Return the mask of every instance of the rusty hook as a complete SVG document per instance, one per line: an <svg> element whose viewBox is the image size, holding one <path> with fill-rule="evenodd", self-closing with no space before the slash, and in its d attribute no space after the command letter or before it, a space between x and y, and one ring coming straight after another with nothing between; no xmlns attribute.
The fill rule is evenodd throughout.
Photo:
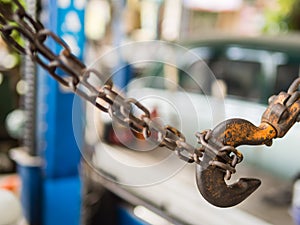
<svg viewBox="0 0 300 225"><path fill-rule="evenodd" d="M244 200L260 186L261 182L260 180L252 178L241 178L235 184L227 185L224 179L227 172L211 162L215 161L223 163L224 165L229 163L227 159L220 154L215 153L213 155L206 147L201 165L197 165L196 174L197 185L200 192L205 199L212 204L219 207L230 207L238 204ZM276 132L274 128L267 123L263 123L258 127L257 127L248 121L243 119L230 119L221 123L213 129L208 140L208 145L209 145L216 149L220 149L225 146L231 146L235 147L246 144L249 145L258 145L263 144L268 145L272 145L272 139L276 137ZM227 158L231 159L228 152Z"/></svg>

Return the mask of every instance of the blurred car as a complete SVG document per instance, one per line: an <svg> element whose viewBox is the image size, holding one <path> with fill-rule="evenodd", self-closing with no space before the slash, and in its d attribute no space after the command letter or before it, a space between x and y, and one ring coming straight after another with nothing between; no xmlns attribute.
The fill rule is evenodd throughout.
<svg viewBox="0 0 300 225"><path fill-rule="evenodd" d="M191 143L196 144L195 132L210 129L223 120L231 118L244 118L255 124L259 125L262 114L266 108L269 97L282 91L286 91L293 80L299 76L300 56L300 42L297 38L266 37L262 38L234 38L207 40L186 45L189 49L187 54L177 53L175 49L176 61L173 65L167 62L159 61L150 61L144 64L144 68L128 86L128 96L136 98L152 110L156 110L163 123L178 127L186 136ZM299 158L300 154L298 150L300 146L299 139L300 127L296 124L283 139L275 140L271 147L261 146L243 146L239 147L248 162L273 172L278 175L286 177L293 177L300 169ZM191 54L196 57L187 57Z"/></svg>

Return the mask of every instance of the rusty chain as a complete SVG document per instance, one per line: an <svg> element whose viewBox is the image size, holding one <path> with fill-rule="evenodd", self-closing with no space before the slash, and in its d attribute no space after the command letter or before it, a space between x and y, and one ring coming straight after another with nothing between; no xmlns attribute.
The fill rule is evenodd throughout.
<svg viewBox="0 0 300 225"><path fill-rule="evenodd" d="M217 167L221 168L226 171L225 177L223 177L227 180L230 180L232 174L236 173L235 166L243 160L243 156L237 149L232 146L224 145L224 144L217 141L218 140L213 140L213 142L217 144L218 148L215 147L208 143L208 142L212 137L212 130L206 130L200 133L196 133L197 139L198 137L198 141L202 146L203 150L201 151L204 151L204 149L209 149L214 155L219 157L223 159L226 163L222 162L218 160L210 160L209 165L217 166Z"/></svg>
<svg viewBox="0 0 300 225"><path fill-rule="evenodd" d="M168 125L163 126L151 118L149 110L137 100L125 98L114 90L112 81L96 70L87 68L80 60L73 55L69 47L62 39L52 32L44 28L42 24L31 17L17 0L11 0L16 6L14 12L9 12L0 7L0 32L4 40L19 53L28 55L48 72L56 80L62 85L70 89L75 93L94 105L100 110L109 114L112 119L129 128L135 133L142 135L147 140L167 148L175 152L179 158L189 163L196 163L203 166L201 159L204 153L216 156L208 163L226 171L225 179L230 179L231 174L235 173L235 166L242 161L243 156L235 147L226 145L215 140L213 146L207 142L211 137L211 130L201 132L196 134L200 146L196 147L186 142L185 136L176 128ZM299 98L300 94L297 90L300 83L299 78L291 86L287 93L280 94L270 99L270 109L264 113L262 121L265 121L274 126L278 133L278 137L282 137L293 124L295 121L299 121L299 110L295 110L292 106L299 105ZM290 121L288 126L284 123L285 128L278 127L279 120L284 121L287 109L292 107L293 112L297 114L297 118ZM50 39L63 49L57 54L46 46L45 41ZM29 47L25 48L22 44L15 40L13 36L14 33L18 33L29 42ZM90 82L92 76L96 77L101 85L95 85ZM58 68L66 73L64 76L58 74ZM139 113L136 112L132 109L137 109Z"/></svg>
<svg viewBox="0 0 300 225"><path fill-rule="evenodd" d="M62 39L52 32L48 30L38 21L34 20L31 16L27 14L23 6L16 0L12 0L16 7L16 11L7 13L2 6L0 9L0 33L9 46L13 47L18 53L30 55L33 61L37 62L41 66L56 80L62 85L70 89L75 93L94 105L102 111L107 113L115 120L125 126L130 128L133 132L141 134L146 139L176 152L179 158L189 163L195 162L201 163L202 152L197 148L186 142L184 135L176 128L168 125L164 126L150 118L150 111L136 99L127 99L116 92L113 88L113 84L111 80L106 78L97 70L87 68L82 62L73 55L68 45ZM62 48L59 54L55 53L44 44L47 39L52 39L56 44ZM14 32L19 34L29 42L29 48L27 49L17 42L13 37ZM96 77L102 85L96 86L89 81L92 76ZM64 71L66 75L59 75L57 69ZM133 112L133 109L138 109L139 113Z"/></svg>

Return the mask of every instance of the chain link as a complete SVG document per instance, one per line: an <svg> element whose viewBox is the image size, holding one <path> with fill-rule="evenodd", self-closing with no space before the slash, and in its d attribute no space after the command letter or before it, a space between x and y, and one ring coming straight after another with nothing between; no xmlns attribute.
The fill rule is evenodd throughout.
<svg viewBox="0 0 300 225"><path fill-rule="evenodd" d="M151 119L149 110L136 99L126 99L113 90L113 86L111 80L105 80L105 77L97 71L92 69L87 69L85 65L72 54L69 47L62 39L52 32L44 28L40 22L37 22L29 16L18 1L13 0L17 7L17 9L12 16L7 16L4 11L0 9L0 22L1 26L0 31L4 40L12 46L20 53L30 55L32 59L48 71L51 76L61 84L93 104L102 111L108 113L114 119L123 125L128 127L135 132L143 135L145 139L155 140L160 146L164 146L176 152L184 160L190 162L194 162L193 155L196 149L185 142L185 138L176 128L169 126L161 127L161 125ZM26 49L12 37L13 32L17 32L30 42L29 49ZM55 54L52 50L45 45L45 41L51 39L62 49L59 54ZM96 76L99 82L99 87L95 87L89 80L92 75ZM59 69L63 70L66 75L62 76L56 71ZM188 152L190 156L184 156L182 152Z"/></svg>
<svg viewBox="0 0 300 225"><path fill-rule="evenodd" d="M203 147L200 151L204 152L204 150L211 153L209 157L213 159L209 161L209 165L216 166L226 171L225 179L228 180L230 179L232 174L236 172L235 168L237 164L241 162L243 160L243 156L242 153L232 146L225 145L217 140L212 140L213 144L212 145L209 141L212 137L212 132L211 130L207 130L200 133L197 133L196 136L198 139L198 141ZM218 157L218 159L215 158Z"/></svg>
<svg viewBox="0 0 300 225"><path fill-rule="evenodd" d="M22 54L27 54L36 62L46 70L56 80L62 85L68 88L95 106L102 111L108 113L112 119L129 128L134 132L140 134L147 140L152 141L175 152L179 158L189 163L194 163L201 164L201 158L203 157L204 151L219 157L224 161L212 160L209 163L218 167L226 171L226 179L230 179L231 174L235 172L235 167L242 159L242 154L234 148L230 146L222 146L218 149L211 146L208 142L210 131L197 134L198 141L202 146L197 148L187 143L184 135L174 127L168 125L164 127L158 122L151 118L149 110L136 99L127 99L114 91L112 81L94 69L89 69L77 58L72 53L68 45L62 39L52 32L46 29L40 22L35 20L27 14L25 10L17 0L12 0L17 7L12 15L8 14L0 4L0 32L4 40L18 52ZM18 33L29 42L29 48L25 49L21 44L14 39L13 33ZM45 41L50 39L62 49L58 54L54 53L50 48L46 46ZM92 77L97 79L97 85L91 83ZM58 68L66 73L63 76L58 73Z"/></svg>

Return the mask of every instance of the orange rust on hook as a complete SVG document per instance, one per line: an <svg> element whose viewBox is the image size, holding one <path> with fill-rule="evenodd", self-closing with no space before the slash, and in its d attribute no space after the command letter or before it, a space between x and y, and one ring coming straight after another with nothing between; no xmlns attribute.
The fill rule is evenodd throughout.
<svg viewBox="0 0 300 225"><path fill-rule="evenodd" d="M224 145L227 145L236 147L240 145L259 145L264 144L268 146L272 145L272 138L276 138L277 134L275 129L274 128L274 127L267 123L261 123L259 127L254 126L253 124L249 122L245 122L244 120L229 120L225 127L224 132L220 134L219 135L218 139L221 139ZM222 128L218 128L218 127L215 129L224 129Z"/></svg>
<svg viewBox="0 0 300 225"><path fill-rule="evenodd" d="M227 164L225 163L229 163L217 154L204 154L203 159L203 163L201 166L197 165L196 174L197 185L200 192L205 199L212 204L219 207L230 207L238 204L244 200L256 190L260 186L261 182L260 180L252 178L242 178L235 183L227 185L224 179L226 172L211 162L216 161ZM272 145L272 139L276 137L276 131L273 126L264 122L258 127L257 127L248 121L243 119L230 119L221 123L212 130L208 143L213 148L219 149L223 146L231 146L235 147L246 144L249 145L258 145L263 144L268 145Z"/></svg>

